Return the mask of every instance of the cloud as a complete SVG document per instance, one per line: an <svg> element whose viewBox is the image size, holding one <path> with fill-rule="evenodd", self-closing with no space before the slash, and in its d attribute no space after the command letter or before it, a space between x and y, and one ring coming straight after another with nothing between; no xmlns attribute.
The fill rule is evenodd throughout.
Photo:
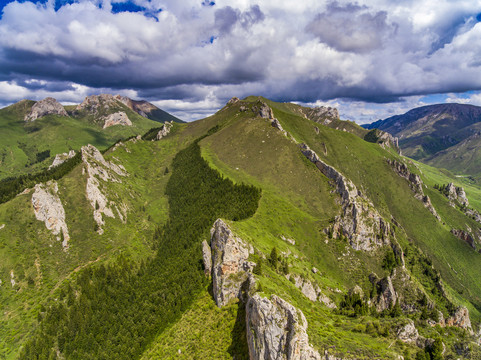
<svg viewBox="0 0 481 360"><path fill-rule="evenodd" d="M360 6L356 4L349 3L343 6L335 1L327 6L326 11L318 14L307 26L307 30L319 38L319 40L336 49L341 51L366 52L374 50L383 46L383 42L389 37L393 37L396 32L397 25L388 23L386 11L371 12L367 6Z"/></svg>
<svg viewBox="0 0 481 360"><path fill-rule="evenodd" d="M368 118L372 112L387 113L384 109L402 109L405 104L417 103L407 101L427 94L472 91L481 89L481 24L478 19L481 12L481 2L469 0L438 0L435 7L430 0L405 1L369 0L328 2L313 0L298 2L227 0L212 1L192 0L181 1L167 0L51 0L47 2L11 1L4 7L0 25L0 81L5 90L0 93L0 104L26 97L36 98L45 94L53 94L67 101L77 101L84 93L117 92L129 93L153 101L161 101L172 109L176 106L201 114L207 113L206 106L212 106L210 112L233 96L262 95L276 100L312 103L319 101L334 101L361 112L360 118Z"/></svg>

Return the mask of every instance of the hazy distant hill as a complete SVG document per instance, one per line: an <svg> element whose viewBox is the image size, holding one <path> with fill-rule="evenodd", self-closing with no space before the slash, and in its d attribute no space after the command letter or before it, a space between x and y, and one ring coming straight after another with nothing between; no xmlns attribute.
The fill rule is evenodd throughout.
<svg viewBox="0 0 481 360"><path fill-rule="evenodd" d="M431 164L458 172L476 175L481 174L481 143L479 133L481 129L481 107L462 104L438 104L413 109L402 115L398 115L363 126L368 129L377 128L386 131L399 138L399 144L405 155Z"/></svg>

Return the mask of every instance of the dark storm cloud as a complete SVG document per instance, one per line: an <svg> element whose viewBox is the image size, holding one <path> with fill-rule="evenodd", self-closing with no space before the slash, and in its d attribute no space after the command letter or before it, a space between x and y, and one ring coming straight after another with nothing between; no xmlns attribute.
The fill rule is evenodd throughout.
<svg viewBox="0 0 481 360"><path fill-rule="evenodd" d="M242 27L247 28L251 26L264 20L265 16L258 5L252 5L249 10L242 12L229 6L219 9L215 13L215 25L218 30L222 33L229 33L236 24L240 23Z"/></svg>
<svg viewBox="0 0 481 360"><path fill-rule="evenodd" d="M328 5L326 11L316 15L314 19L307 25L307 30L319 38L319 40L336 49L341 51L368 52L383 46L384 39L394 34L398 25L388 23L387 18L387 11L382 11L372 12L365 6L350 3L342 6L335 2Z"/></svg>

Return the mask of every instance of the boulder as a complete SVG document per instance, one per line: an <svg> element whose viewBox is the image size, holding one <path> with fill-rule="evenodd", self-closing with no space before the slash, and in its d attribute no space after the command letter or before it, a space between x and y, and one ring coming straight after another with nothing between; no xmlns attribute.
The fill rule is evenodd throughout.
<svg viewBox="0 0 481 360"><path fill-rule="evenodd" d="M308 336L306 331L307 327L307 321L302 311L296 308L289 303L274 294L268 299L256 294L249 298L246 307L246 316L247 338L249 350L249 356L251 360L281 359L292 360L321 360L320 354L309 345Z"/></svg>
<svg viewBox="0 0 481 360"><path fill-rule="evenodd" d="M418 340L419 336L418 332L415 326L413 321L409 319L407 324L403 326L400 327L397 331L397 338L406 343L414 343Z"/></svg>
<svg viewBox="0 0 481 360"><path fill-rule="evenodd" d="M264 118L269 120L273 120L274 118L274 114L272 110L266 103L262 102L261 101L260 108L258 114L261 118Z"/></svg>
<svg viewBox="0 0 481 360"><path fill-rule="evenodd" d="M226 224L219 218L214 224L211 230L212 271L213 289L214 299L218 307L225 306L231 300L236 298L243 299L242 287L246 282L248 278L248 272L251 272L255 266L255 263L248 261L248 257L253 252L253 248L247 244L241 239L235 236Z"/></svg>
<svg viewBox="0 0 481 360"><path fill-rule="evenodd" d="M32 107L29 113L25 115L24 119L26 122L35 120L44 116L51 114L62 116L68 116L67 112L61 104L57 102L57 100L51 97L48 97L43 100L36 102Z"/></svg>
<svg viewBox="0 0 481 360"><path fill-rule="evenodd" d="M56 240L61 240L61 233L63 236L62 246L67 250L69 238L68 228L65 219L65 211L58 195L58 184L52 180L44 184L36 184L32 196L31 200L36 218L40 221L44 222L47 229L51 231L55 235L59 235Z"/></svg>
<svg viewBox="0 0 481 360"><path fill-rule="evenodd" d="M116 125L127 126L132 126L132 123L125 112L117 112L104 117L104 122L103 129Z"/></svg>

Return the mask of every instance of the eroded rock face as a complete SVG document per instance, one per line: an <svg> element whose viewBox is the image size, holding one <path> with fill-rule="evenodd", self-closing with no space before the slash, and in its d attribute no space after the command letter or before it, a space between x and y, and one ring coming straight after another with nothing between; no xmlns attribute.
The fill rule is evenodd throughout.
<svg viewBox="0 0 481 360"><path fill-rule="evenodd" d="M138 100L133 100L125 96L117 95L115 95L114 98L122 103L132 110L144 117L148 118L148 114L157 109L158 109L156 106L144 100L136 101Z"/></svg>
<svg viewBox="0 0 481 360"><path fill-rule="evenodd" d="M52 231L53 235L59 235L56 240L61 240L62 235L63 237L62 245L65 250L68 246L69 237L68 230L65 220L65 211L58 195L58 184L54 181L49 181L45 184L36 184L34 192L31 199L36 218L40 221L44 222L47 229Z"/></svg>
<svg viewBox="0 0 481 360"><path fill-rule="evenodd" d="M447 186L447 196L450 201L454 206L454 201L458 201L461 205L469 206L469 202L466 196L464 189L461 187L456 187L453 183L449 183Z"/></svg>
<svg viewBox="0 0 481 360"><path fill-rule="evenodd" d="M302 294L310 300L313 301L319 301L325 305L329 308L334 309L338 307L336 305L327 295L323 294L321 290L317 284L313 285L311 281L303 279L297 275L291 275L294 280L294 285L301 290Z"/></svg>
<svg viewBox="0 0 481 360"><path fill-rule="evenodd" d="M414 343L418 340L419 336L418 332L412 320L408 319L408 323L398 329L397 334L398 339L406 343Z"/></svg>
<svg viewBox="0 0 481 360"><path fill-rule="evenodd" d="M262 118L266 119L271 120L275 119L274 116L273 110L265 103L261 102L259 111L258 115Z"/></svg>
<svg viewBox="0 0 481 360"><path fill-rule="evenodd" d="M387 161L388 163L398 175L409 181L409 185L414 193L415 198L423 202L424 206L435 216L438 221L442 221L440 217L431 203L430 198L424 194L423 187L423 183L419 175L412 173L409 169L406 164L399 162L395 160L388 159Z"/></svg>
<svg viewBox="0 0 481 360"><path fill-rule="evenodd" d="M76 154L77 153L73 150L71 150L67 153L57 154L56 155L52 164L52 165L49 166L49 170L63 163L67 160L75 156Z"/></svg>
<svg viewBox="0 0 481 360"><path fill-rule="evenodd" d="M307 326L307 322L302 311L296 308L276 295L272 295L270 299L265 298L257 294L249 298L246 307L247 338L249 350L249 355L251 360L279 359L294 360L321 359L320 354L309 345L308 336L306 332Z"/></svg>
<svg viewBox="0 0 481 360"><path fill-rule="evenodd" d="M332 120L339 120L339 113L337 108L320 106L321 107L307 108L302 108L302 112L306 118L315 122L326 125L332 122Z"/></svg>
<svg viewBox="0 0 481 360"><path fill-rule="evenodd" d="M27 121L33 121L37 119L47 115L52 114L63 116L68 116L67 112L61 104L57 102L57 100L51 97L48 97L43 100L36 102L32 107L30 113L26 114L24 120Z"/></svg>
<svg viewBox="0 0 481 360"><path fill-rule="evenodd" d="M232 97L227 103L227 105L235 104L236 103L240 101L241 100L237 97Z"/></svg>
<svg viewBox="0 0 481 360"><path fill-rule="evenodd" d="M104 129L115 125L128 126L132 126L132 123L125 112L116 112L105 117L103 128Z"/></svg>
<svg viewBox="0 0 481 360"><path fill-rule="evenodd" d="M469 232L463 230L453 229L452 228L451 233L468 244L474 249L476 249L475 241Z"/></svg>
<svg viewBox="0 0 481 360"><path fill-rule="evenodd" d="M204 268L204 272L206 276L210 276L212 271L212 254L211 249L208 243L204 240L202 243L202 249Z"/></svg>
<svg viewBox="0 0 481 360"><path fill-rule="evenodd" d="M95 95L87 96L82 103L77 106L75 110L84 110L90 113L94 114L98 112L102 109L108 109L112 106L116 105L117 101L113 95L109 94L101 94L99 95Z"/></svg>
<svg viewBox="0 0 481 360"><path fill-rule="evenodd" d="M371 274L369 277L370 281L378 288L378 294L376 298L371 299L375 306L377 311L381 312L395 305L398 300L398 296L393 286L392 282L391 277L387 276L386 278L379 280L375 274Z"/></svg>
<svg viewBox="0 0 481 360"><path fill-rule="evenodd" d="M242 299L242 287L248 278L248 273L253 270L255 263L248 261L249 254L253 252L253 248L246 243L241 238L235 236L226 224L219 218L214 224L211 231L212 269L213 290L214 298L218 307L225 306L230 300L237 298Z"/></svg>
<svg viewBox="0 0 481 360"><path fill-rule="evenodd" d="M102 214L115 219L114 208L120 219L125 222L127 207L122 204L118 205L114 202L109 200L105 191L102 183L109 182L121 182L120 178L128 175L125 169L122 165L117 165L111 162L106 161L98 149L90 144L81 148L82 158L87 174L86 196L94 210L93 215L98 227L98 233L103 235L103 229L102 227L105 223Z"/></svg>
<svg viewBox="0 0 481 360"><path fill-rule="evenodd" d="M300 144L301 152L327 177L335 182L337 192L341 195L342 201L342 216L336 216L332 230L335 236L342 235L348 238L351 246L356 250L370 251L380 246L386 245L390 243L389 239L391 231L389 223L384 220L377 211L374 206L368 199L363 197L354 184L333 167L328 165L320 159L318 155L305 144Z"/></svg>
<svg viewBox="0 0 481 360"><path fill-rule="evenodd" d="M458 307L454 315L446 319L446 322L445 320L447 326L453 326L468 330L472 333L473 333L468 310L466 307L462 306L463 307Z"/></svg>
<svg viewBox="0 0 481 360"><path fill-rule="evenodd" d="M158 133L156 137L156 140L160 140L161 139L169 134L171 129L173 125L173 122L165 122L162 128Z"/></svg>

